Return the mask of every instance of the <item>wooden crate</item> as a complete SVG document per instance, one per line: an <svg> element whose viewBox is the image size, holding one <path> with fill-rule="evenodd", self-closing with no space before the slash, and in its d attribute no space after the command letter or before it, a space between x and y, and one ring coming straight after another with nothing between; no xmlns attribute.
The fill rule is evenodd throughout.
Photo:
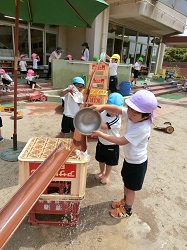
<svg viewBox="0 0 187 250"><path fill-rule="evenodd" d="M61 143L67 148L71 146L72 142L72 139L54 138L42 138L36 137L30 139L22 151L18 158L19 166L19 181L22 186L28 178L51 153L57 146ZM61 166L61 167L56 174L52 181L65 182L71 182L71 189L70 194L60 194L56 195L52 195L49 199L54 200L56 199L61 200L70 200L79 198L83 198L85 194L86 184L87 167L87 163L81 160L73 153L68 159L65 164Z"/></svg>
<svg viewBox="0 0 187 250"><path fill-rule="evenodd" d="M90 91L90 93L88 101L88 105L95 104L105 104L107 102L108 96L108 91L101 89L93 89L93 87Z"/></svg>
<svg viewBox="0 0 187 250"><path fill-rule="evenodd" d="M107 90L108 86L108 65L103 64L90 64L89 69L89 77L91 77L93 71L96 66L97 65L98 67L96 71L95 72L94 76L92 80L92 88L101 89Z"/></svg>

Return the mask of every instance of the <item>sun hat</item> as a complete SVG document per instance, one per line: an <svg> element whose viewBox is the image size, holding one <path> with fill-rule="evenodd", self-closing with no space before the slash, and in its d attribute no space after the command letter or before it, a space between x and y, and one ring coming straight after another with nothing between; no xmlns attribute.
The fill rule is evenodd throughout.
<svg viewBox="0 0 187 250"><path fill-rule="evenodd" d="M4 69L0 69L0 74L2 74L0 75L5 74L5 70Z"/></svg>
<svg viewBox="0 0 187 250"><path fill-rule="evenodd" d="M125 100L125 103L130 107L136 111L142 113L151 113L151 121L152 123L153 115L153 111L157 108L158 104L157 100L154 94L151 92L147 90L139 90L131 97Z"/></svg>
<svg viewBox="0 0 187 250"><path fill-rule="evenodd" d="M27 76L32 76L34 73L35 72L31 69L29 69L27 73Z"/></svg>
<svg viewBox="0 0 187 250"><path fill-rule="evenodd" d="M80 77L74 77L72 81L73 84L77 84L75 83L81 84L85 86L85 84L84 80Z"/></svg>
<svg viewBox="0 0 187 250"><path fill-rule="evenodd" d="M141 57L139 57L138 61L139 61L143 62L143 58Z"/></svg>
<svg viewBox="0 0 187 250"><path fill-rule="evenodd" d="M70 60L72 60L72 55L68 54L66 57Z"/></svg>
<svg viewBox="0 0 187 250"><path fill-rule="evenodd" d="M31 57L34 59L35 57L36 59L37 54L36 53L32 53Z"/></svg>
<svg viewBox="0 0 187 250"><path fill-rule="evenodd" d="M120 61L120 55L118 54L113 54L111 57L111 59L117 59L117 62L119 65Z"/></svg>
<svg viewBox="0 0 187 250"><path fill-rule="evenodd" d="M120 93L114 92L115 93L111 93L108 97L107 104L112 104L118 106L123 106L124 104L124 99L122 95Z"/></svg>
<svg viewBox="0 0 187 250"><path fill-rule="evenodd" d="M23 56L24 58L25 56L23 53L21 56L20 54L20 60Z"/></svg>
<svg viewBox="0 0 187 250"><path fill-rule="evenodd" d="M81 58L82 61L85 61L86 59L83 55Z"/></svg>

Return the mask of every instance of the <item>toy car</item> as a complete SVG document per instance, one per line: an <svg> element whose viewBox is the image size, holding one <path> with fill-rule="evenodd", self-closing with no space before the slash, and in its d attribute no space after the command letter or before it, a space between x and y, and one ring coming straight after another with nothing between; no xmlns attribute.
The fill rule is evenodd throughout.
<svg viewBox="0 0 187 250"><path fill-rule="evenodd" d="M36 101L43 101L43 102L47 100L46 94L45 96L44 93L39 91L37 92L26 94L26 96L28 96L29 101L33 101L31 102Z"/></svg>

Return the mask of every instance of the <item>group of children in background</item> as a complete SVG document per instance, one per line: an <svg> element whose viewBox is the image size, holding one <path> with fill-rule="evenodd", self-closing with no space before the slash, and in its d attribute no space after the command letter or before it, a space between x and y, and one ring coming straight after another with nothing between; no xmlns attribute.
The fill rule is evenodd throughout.
<svg viewBox="0 0 187 250"><path fill-rule="evenodd" d="M19 64L20 72L20 77L26 79L29 86L33 89L36 87L42 88L41 87L41 86L36 83L35 79L40 77L39 76L37 73L38 69L38 63L40 60L40 56L35 53L33 53L32 56L32 69L27 70L27 63L25 59L25 55L20 55L20 60ZM9 86L14 85L14 81L13 80L8 73L6 73L4 69L1 68L0 71L1 78L3 87L2 90L4 92L9 92L10 90Z"/></svg>

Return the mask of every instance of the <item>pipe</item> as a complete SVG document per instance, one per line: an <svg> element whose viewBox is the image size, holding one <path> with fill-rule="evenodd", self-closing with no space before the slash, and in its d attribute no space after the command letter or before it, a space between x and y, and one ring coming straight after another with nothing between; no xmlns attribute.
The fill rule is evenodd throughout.
<svg viewBox="0 0 187 250"><path fill-rule="evenodd" d="M1 237L0 244L0 249L2 249L11 237L23 220L30 210L34 205L37 201L40 196L51 182L54 177L56 173L60 168L66 161L71 153L75 150L76 147L73 143L71 149L66 149L61 143L37 169L24 184L15 194L11 199L2 209L0 215L0 233Z"/></svg>

